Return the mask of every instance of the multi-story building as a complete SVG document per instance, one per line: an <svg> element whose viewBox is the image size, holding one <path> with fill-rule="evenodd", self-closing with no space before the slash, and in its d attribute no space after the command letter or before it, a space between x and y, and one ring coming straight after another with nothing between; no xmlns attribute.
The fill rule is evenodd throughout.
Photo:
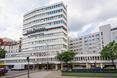
<svg viewBox="0 0 117 78"><path fill-rule="evenodd" d="M58 65L59 62L58 62L55 57L57 54L58 53L65 51L68 49L68 35L67 18L67 9L63 2L58 2L58 3L47 5L49 6L44 6L33 10L29 12L24 15L23 26L23 31L22 46L22 50L21 52L17 52L11 55L15 57L9 57L8 55L6 56L10 58L6 58L6 63L9 64L14 65L14 69L25 68L27 68L27 61L26 59L29 55L30 62L30 66L35 67L33 68L37 67L40 68L44 68L48 66L48 68L56 68L56 69L61 66Z"/></svg>
<svg viewBox="0 0 117 78"><path fill-rule="evenodd" d="M117 27L113 28L111 30L111 41L115 40L116 42L117 40Z"/></svg>
<svg viewBox="0 0 117 78"><path fill-rule="evenodd" d="M88 67L89 68L95 64L93 63L97 63L97 66L103 67L104 65L111 64L111 62L109 59L108 61L103 59L103 58L100 57L100 53L104 46L105 46L110 42L114 40L117 41L117 28L111 28L111 25L109 24L102 26L99 27L99 32L89 34L81 37L75 38L69 38L69 49L72 50L77 53L76 57L74 59L74 64L76 61L76 67L79 62L79 65ZM117 60L115 61L116 63L117 66ZM90 64L87 64L88 63Z"/></svg>
<svg viewBox="0 0 117 78"><path fill-rule="evenodd" d="M12 66L13 64L10 64L10 62L9 62L9 58L16 57L16 54L14 54L21 51L21 41L14 41L14 40L8 38L0 38L0 48L4 49L6 51L5 59L2 59L2 61L0 61L1 62L3 63L2 61L4 61L4 64L7 64L8 66ZM5 60L5 61L4 60ZM0 64L1 65L1 64Z"/></svg>
<svg viewBox="0 0 117 78"><path fill-rule="evenodd" d="M18 41L11 42L12 44L5 47L5 49L7 52L5 57L7 58L16 57L17 57L17 53L21 52L21 48L22 44L21 43L21 39Z"/></svg>
<svg viewBox="0 0 117 78"><path fill-rule="evenodd" d="M67 9L65 5L61 2L55 4L53 4L39 8L29 12L24 15L23 34L24 36L22 40L22 50L23 54L25 52L27 57L28 54L28 56L33 57L32 60L36 60L35 62L33 61L29 61L33 63L31 64L47 63L47 62L51 63L55 63L55 57L58 52L60 52L64 51L68 49L68 41L67 37L68 35L67 30L68 32L67 21ZM52 62L49 62L50 61Z"/></svg>
<svg viewBox="0 0 117 78"><path fill-rule="evenodd" d="M69 38L69 50L73 50L75 52L79 54L83 54L83 38L81 37L79 38Z"/></svg>
<svg viewBox="0 0 117 78"><path fill-rule="evenodd" d="M55 55L57 52L66 50L68 49L67 38L67 16L66 12L67 12L66 8L63 3L59 2L61 3L54 4L36 9L24 15L23 33L24 36L22 42L22 51L25 52L32 53L32 51L35 52L39 53L39 55L44 55L42 56L51 55Z"/></svg>
<svg viewBox="0 0 117 78"><path fill-rule="evenodd" d="M4 49L4 50L8 52L6 53L18 52L19 50L19 46L16 44L20 44L18 42L8 38L0 38L0 48ZM7 55L6 56L7 58Z"/></svg>
<svg viewBox="0 0 117 78"><path fill-rule="evenodd" d="M71 38L69 41L69 49L75 51L73 52L77 52L79 54L88 54L99 53L100 51L100 46L101 48L100 41L100 35L97 31L97 33L94 33L87 35L77 38Z"/></svg>

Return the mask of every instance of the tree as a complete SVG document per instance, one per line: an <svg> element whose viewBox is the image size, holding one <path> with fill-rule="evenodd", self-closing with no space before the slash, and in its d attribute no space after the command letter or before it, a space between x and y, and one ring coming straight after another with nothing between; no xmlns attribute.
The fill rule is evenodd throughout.
<svg viewBox="0 0 117 78"><path fill-rule="evenodd" d="M110 59L112 61L112 65L115 66L114 64L114 60L117 59L117 44L114 40L113 42L111 42L106 46L103 48L101 52L101 56L105 59Z"/></svg>
<svg viewBox="0 0 117 78"><path fill-rule="evenodd" d="M58 53L56 57L60 62L64 62L67 66L68 68L68 62L73 60L73 59L75 56L77 54L72 51L69 50L61 53Z"/></svg>
<svg viewBox="0 0 117 78"><path fill-rule="evenodd" d="M0 48L0 58L5 58L6 51L4 49Z"/></svg>

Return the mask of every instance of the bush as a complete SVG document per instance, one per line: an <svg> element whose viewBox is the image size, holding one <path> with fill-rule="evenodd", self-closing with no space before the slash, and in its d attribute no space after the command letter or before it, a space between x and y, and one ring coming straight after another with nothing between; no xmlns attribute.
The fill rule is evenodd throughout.
<svg viewBox="0 0 117 78"><path fill-rule="evenodd" d="M75 73L73 72L78 73L117 73L117 69L100 69L96 68L98 69L72 69L72 71L61 71L64 72L70 72L73 73L71 72Z"/></svg>

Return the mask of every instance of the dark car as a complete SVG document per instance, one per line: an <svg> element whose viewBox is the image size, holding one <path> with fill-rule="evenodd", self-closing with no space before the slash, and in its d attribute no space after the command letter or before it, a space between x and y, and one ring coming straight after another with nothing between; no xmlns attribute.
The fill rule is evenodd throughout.
<svg viewBox="0 0 117 78"><path fill-rule="evenodd" d="M0 76L6 75L5 74L9 71L5 68L0 68Z"/></svg>

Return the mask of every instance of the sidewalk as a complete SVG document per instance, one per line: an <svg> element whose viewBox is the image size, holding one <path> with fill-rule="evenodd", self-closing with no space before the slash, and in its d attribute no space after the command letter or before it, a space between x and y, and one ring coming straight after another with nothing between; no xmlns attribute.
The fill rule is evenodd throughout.
<svg viewBox="0 0 117 78"><path fill-rule="evenodd" d="M61 72L59 71L52 71L52 72L48 74L45 78L63 78L61 76Z"/></svg>

